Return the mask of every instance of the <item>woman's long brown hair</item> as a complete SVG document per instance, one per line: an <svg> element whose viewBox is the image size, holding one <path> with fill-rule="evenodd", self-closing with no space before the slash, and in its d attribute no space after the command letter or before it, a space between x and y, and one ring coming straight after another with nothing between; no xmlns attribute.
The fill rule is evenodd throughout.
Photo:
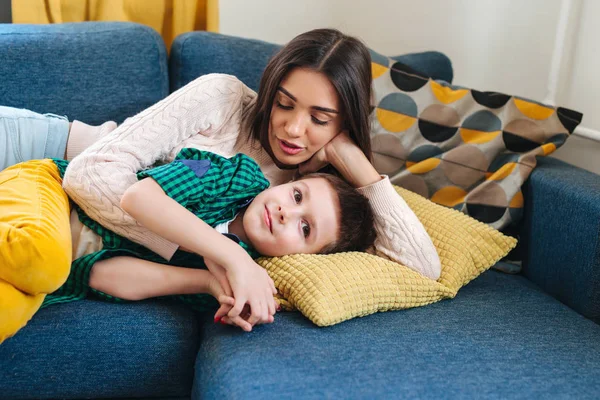
<svg viewBox="0 0 600 400"><path fill-rule="evenodd" d="M343 129L347 130L349 135L371 161L370 125L369 121L371 86L371 61L369 51L361 41L334 29L317 29L302 34L294 38L269 60L262 76L255 105L246 115L244 125L251 138L260 142L264 148L270 149L268 134L271 111L277 90L281 82L293 68L307 68L325 75L337 91L342 109Z"/></svg>

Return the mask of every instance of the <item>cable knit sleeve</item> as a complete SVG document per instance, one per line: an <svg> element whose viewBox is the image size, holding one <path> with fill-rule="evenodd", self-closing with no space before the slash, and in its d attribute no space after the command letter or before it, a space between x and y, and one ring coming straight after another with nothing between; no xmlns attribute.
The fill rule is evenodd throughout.
<svg viewBox="0 0 600 400"><path fill-rule="evenodd" d="M359 188L360 192L368 198L374 212L377 237L375 244L375 254L388 258L412 269L431 279L437 280L441 272L441 265L439 257L430 237L417 217L403 199L394 189L388 177L384 176L382 180L368 186Z"/></svg>
<svg viewBox="0 0 600 400"><path fill-rule="evenodd" d="M125 191L137 181L136 172L153 166L157 162L167 162L169 153L193 135L198 134L215 139L221 132L221 128L234 112L238 112L244 92L244 85L236 78L227 75L211 74L199 78L178 90L159 102L129 119L72 160L64 176L63 187L72 200L76 202L88 216L114 232L143 245L166 259L170 259L179 246L168 241L139 224L120 207L120 201Z"/></svg>

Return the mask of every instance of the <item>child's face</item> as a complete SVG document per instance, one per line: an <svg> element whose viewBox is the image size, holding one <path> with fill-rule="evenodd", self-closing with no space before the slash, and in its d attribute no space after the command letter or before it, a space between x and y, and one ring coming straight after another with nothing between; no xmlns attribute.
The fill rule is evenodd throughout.
<svg viewBox="0 0 600 400"><path fill-rule="evenodd" d="M336 241L339 228L339 222L337 212L339 201L335 192L326 180L322 178L310 178L269 188L258 195L247 208L243 218L243 225L246 234L254 248L263 255L270 256L280 256L299 253L310 254L318 253L322 248Z"/></svg>

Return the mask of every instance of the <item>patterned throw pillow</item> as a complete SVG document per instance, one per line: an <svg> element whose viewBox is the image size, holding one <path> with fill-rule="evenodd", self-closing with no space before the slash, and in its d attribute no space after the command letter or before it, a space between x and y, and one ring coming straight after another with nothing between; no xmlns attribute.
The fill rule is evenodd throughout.
<svg viewBox="0 0 600 400"><path fill-rule="evenodd" d="M501 229L519 221L522 215L523 197L521 186L536 165L536 157L550 154L563 144L581 121L582 114L565 108L548 106L526 99L493 92L484 92L452 85L425 77L401 63L371 51L373 80L372 141L375 168L381 173L389 175L392 183L413 191L439 204L457 209L497 229Z"/></svg>
<svg viewBox="0 0 600 400"><path fill-rule="evenodd" d="M440 257L442 269L440 278L436 282L402 265L368 253L351 252L327 255L296 255L272 258L262 258L257 261L266 268L278 290L278 299L285 310L297 309L318 326L332 325L355 317L364 316L377 312L403 309L426 305L440 300L454 297L460 288L475 278L507 254L516 244L516 240L456 210L438 205L410 191L397 187L397 191L416 214L431 237Z"/></svg>

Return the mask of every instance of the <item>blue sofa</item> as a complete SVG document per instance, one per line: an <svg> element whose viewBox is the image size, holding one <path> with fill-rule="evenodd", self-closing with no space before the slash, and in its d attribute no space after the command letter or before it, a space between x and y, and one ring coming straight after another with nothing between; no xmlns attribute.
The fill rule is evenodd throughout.
<svg viewBox="0 0 600 400"><path fill-rule="evenodd" d="M320 329L297 312L277 313L275 324L260 326L249 333L213 323L210 315L197 314L175 302L158 300L116 305L92 299L44 308L16 335L0 346L0 399L167 398L175 399L330 398L599 398L600 389L600 177L555 159L543 158L525 185L525 217L519 234L523 273L511 276L490 270L463 288L455 299L409 310L376 314ZM0 104L63 115L95 125L110 119L121 122L199 76L216 71L234 74L255 90L268 57L279 47L268 43L202 32L184 34L176 39L168 56L160 36L147 27L127 23L86 23L42 26L0 24ZM398 57L406 63L434 77L452 81L452 66L443 54L432 52Z"/></svg>

